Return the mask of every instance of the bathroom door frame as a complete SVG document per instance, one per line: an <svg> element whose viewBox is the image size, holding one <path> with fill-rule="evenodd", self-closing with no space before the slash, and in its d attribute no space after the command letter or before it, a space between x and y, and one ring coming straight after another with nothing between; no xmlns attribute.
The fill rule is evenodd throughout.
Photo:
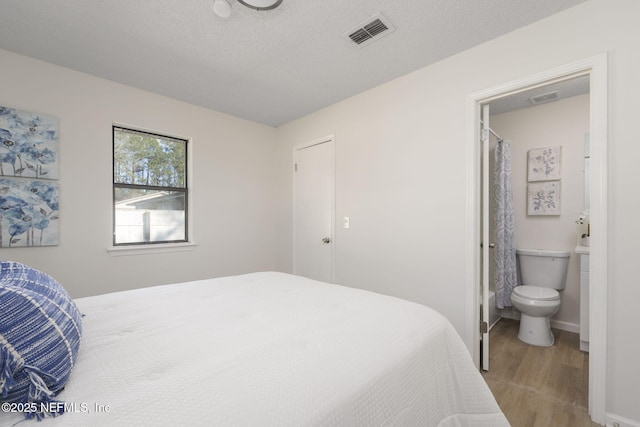
<svg viewBox="0 0 640 427"><path fill-rule="evenodd" d="M607 328L608 259L607 255L608 235L607 173L608 169L607 149L608 145L608 68L607 52L501 84L470 94L467 98L466 125L466 169L468 173L466 183L467 205L466 209L465 274L465 314L465 342L471 353L476 367L480 368L480 339L479 314L481 275L481 244L483 240L481 218L482 207L481 172L481 137L480 112L482 104L533 88L583 75L590 75L590 152L591 156L590 185L590 224L595 233L591 237L589 270L590 275L589 298L590 302L589 413L593 421L604 425L606 412Z"/></svg>

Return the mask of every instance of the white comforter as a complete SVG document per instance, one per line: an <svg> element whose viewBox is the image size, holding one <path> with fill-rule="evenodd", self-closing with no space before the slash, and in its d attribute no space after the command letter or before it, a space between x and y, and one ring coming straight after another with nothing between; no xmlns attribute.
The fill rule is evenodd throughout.
<svg viewBox="0 0 640 427"><path fill-rule="evenodd" d="M148 288L78 299L77 303L84 316L84 334L76 366L66 388L57 398L67 403L69 412L55 418L23 422L19 426L309 426L499 426L508 424L457 334L446 318L425 306L361 290L322 283L286 274L267 272ZM10 425L22 419L22 415L0 413L0 425Z"/></svg>

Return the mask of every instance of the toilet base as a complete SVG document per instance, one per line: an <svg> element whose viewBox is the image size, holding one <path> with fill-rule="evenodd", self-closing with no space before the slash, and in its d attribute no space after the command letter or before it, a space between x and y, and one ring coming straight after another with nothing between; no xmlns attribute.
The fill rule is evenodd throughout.
<svg viewBox="0 0 640 427"><path fill-rule="evenodd" d="M521 313L520 326L519 328L518 339L526 343L537 346L548 347L552 346L554 343L554 336L550 327L550 322L548 317L534 317Z"/></svg>

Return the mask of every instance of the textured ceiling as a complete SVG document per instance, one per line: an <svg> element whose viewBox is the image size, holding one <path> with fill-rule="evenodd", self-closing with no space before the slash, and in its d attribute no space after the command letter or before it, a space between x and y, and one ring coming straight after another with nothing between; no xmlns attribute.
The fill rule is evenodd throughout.
<svg viewBox="0 0 640 427"><path fill-rule="evenodd" d="M402 75L440 60L585 1L577 0L285 0L276 10L257 12L231 0L232 14L227 20L213 14L213 0L0 0L0 48L265 124L278 126ZM397 30L364 47L357 47L341 35L377 12L381 12Z"/></svg>

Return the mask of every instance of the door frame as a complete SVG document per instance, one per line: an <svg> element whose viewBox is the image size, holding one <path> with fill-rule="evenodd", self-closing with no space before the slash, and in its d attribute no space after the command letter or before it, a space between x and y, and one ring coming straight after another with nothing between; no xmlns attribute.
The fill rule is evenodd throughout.
<svg viewBox="0 0 640 427"><path fill-rule="evenodd" d="M489 303L489 281L490 275L489 258L493 237L489 235L489 225L491 217L489 210L489 192L482 189L488 188L490 182L489 175L490 119L490 108L488 104L483 104L480 109L480 119L481 129L480 148L481 156L480 163L481 176L480 180L481 202L480 222L481 244L480 254L481 271L480 275L481 301L482 312L480 317L481 325L480 338L481 336L482 347L480 351L481 369L485 371L489 371L489 350L490 346L489 325L490 320L489 315L490 310Z"/></svg>
<svg viewBox="0 0 640 427"><path fill-rule="evenodd" d="M331 282L335 283L335 206L335 181L335 137L334 134L319 138L297 145L293 147L293 162L291 170L293 175L292 180L292 193L293 191L292 203L292 273L297 275L296 268L297 255L296 238L297 237L296 230L296 204L297 198L296 194L297 182L296 167L298 160L298 152L303 149L326 143L330 146L331 155L330 174L332 181L331 190L332 188L331 207L331 240L330 244L331 252Z"/></svg>
<svg viewBox="0 0 640 427"><path fill-rule="evenodd" d="M608 58L606 52L601 54L505 83L471 94L467 97L466 120L466 169L468 173L466 185L466 197L465 278L465 342L477 367L479 368L480 354L479 304L480 300L480 262L482 234L480 219L482 195L480 184L481 147L480 140L480 108L481 104L519 92L554 82L588 74L590 78L590 151L591 159L590 182L590 222L592 230L597 230L591 238L589 270L590 274L589 298L590 303L589 406L589 410L592 420L600 424L605 424L606 405L607 333L608 247L608 202L607 198L608 180Z"/></svg>

